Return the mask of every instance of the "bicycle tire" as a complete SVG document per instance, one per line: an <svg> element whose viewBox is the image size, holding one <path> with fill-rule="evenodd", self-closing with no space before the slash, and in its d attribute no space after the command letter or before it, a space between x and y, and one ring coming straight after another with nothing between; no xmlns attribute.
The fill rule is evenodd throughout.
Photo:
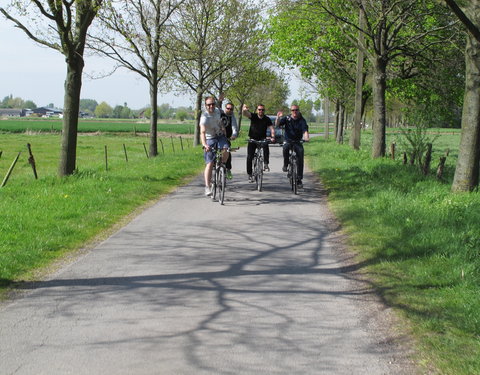
<svg viewBox="0 0 480 375"><path fill-rule="evenodd" d="M261 152L258 158L258 172L257 189L260 193L262 191L263 185L263 174L264 162L263 155Z"/></svg>
<svg viewBox="0 0 480 375"><path fill-rule="evenodd" d="M297 186L298 180L298 166L296 157L292 158L292 190L294 194L298 194L298 184Z"/></svg>
<svg viewBox="0 0 480 375"><path fill-rule="evenodd" d="M259 174L258 165L258 160L259 158L257 150L254 155L253 164L253 175L255 182L255 189L258 189L258 178Z"/></svg>
<svg viewBox="0 0 480 375"><path fill-rule="evenodd" d="M211 192L212 190L211 199L214 200L215 200L217 191L217 169L214 165L212 172L211 183Z"/></svg>
<svg viewBox="0 0 480 375"><path fill-rule="evenodd" d="M219 168L217 176L218 194L218 200L221 205L225 204L224 203L225 192L226 186L226 173L225 166L224 168L223 166Z"/></svg>

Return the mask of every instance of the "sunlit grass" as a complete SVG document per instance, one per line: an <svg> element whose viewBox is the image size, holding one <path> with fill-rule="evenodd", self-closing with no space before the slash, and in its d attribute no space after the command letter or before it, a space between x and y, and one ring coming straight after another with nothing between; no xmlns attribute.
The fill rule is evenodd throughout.
<svg viewBox="0 0 480 375"><path fill-rule="evenodd" d="M350 244L359 253L358 258L367 264L362 271L371 276L375 285L386 301L411 321L412 331L418 339L422 355L428 358L428 365L436 367L444 374L467 374L480 373L480 197L478 192L467 194L451 194L450 189L452 173L448 173L445 181L437 181L433 173L425 178L415 166L403 165L400 160L381 159L371 160L369 147L364 147L359 151L354 151L348 146L316 139L306 148L310 165L320 176L329 193L330 204L349 236ZM458 135L456 139L442 140L442 148L457 141Z"/></svg>
<svg viewBox="0 0 480 375"><path fill-rule="evenodd" d="M189 177L199 173L203 165L202 150L183 140L183 152L179 138L167 138L163 140L165 152L154 158L146 158L143 143L149 144L146 137L80 136L78 142L77 172L72 176L61 179L56 176L59 151L59 135L15 135L3 134L0 140L0 149L3 153L0 159L0 174L2 180L16 153L21 150L22 154L8 182L0 191L0 289L16 281L30 278L33 270L46 264L71 250L82 246L142 205L170 191ZM31 143L38 170L39 180L34 179L32 169L28 162L27 143ZM105 162L105 145L107 145L108 166ZM128 163L126 158L123 145L127 151Z"/></svg>

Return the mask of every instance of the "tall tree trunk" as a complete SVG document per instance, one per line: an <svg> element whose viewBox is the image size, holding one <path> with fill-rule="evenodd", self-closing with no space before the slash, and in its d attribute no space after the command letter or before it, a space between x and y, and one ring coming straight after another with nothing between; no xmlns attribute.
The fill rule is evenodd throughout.
<svg viewBox="0 0 480 375"><path fill-rule="evenodd" d="M158 154L158 143L157 139L158 131L158 81L156 76L154 75L151 80L150 85L150 100L151 108L150 131L150 136L149 157L156 157Z"/></svg>
<svg viewBox="0 0 480 375"><path fill-rule="evenodd" d="M385 101L386 83L386 63L381 57L376 57L374 63L374 74L373 97L374 114L373 125L373 133L372 156L375 158L385 156L386 148L386 105Z"/></svg>
<svg viewBox="0 0 480 375"><path fill-rule="evenodd" d="M60 162L58 172L59 176L61 177L73 174L76 168L76 159L77 137L80 97L82 82L82 74L84 65L83 56L70 56L67 60L67 71L65 83L62 136Z"/></svg>
<svg viewBox="0 0 480 375"><path fill-rule="evenodd" d="M338 137L340 118L340 114L341 116L340 109L341 109L339 100L338 99L335 103L335 118L334 135L334 139L338 141Z"/></svg>
<svg viewBox="0 0 480 375"><path fill-rule="evenodd" d="M361 130L362 110L363 89L364 81L364 52L359 48L357 52L356 76L355 99L354 124L352 131L352 135L350 138L350 146L357 151L360 147ZM362 30L365 26L365 17L364 13L360 8L359 13L359 26ZM358 44L363 46L365 37L363 32L359 30L358 35Z"/></svg>
<svg viewBox="0 0 480 375"><path fill-rule="evenodd" d="M194 146L197 146L201 144L200 137L200 126L199 128L200 119L202 112L202 98L203 94L201 90L197 90L196 105L195 109L196 117L196 123L194 135Z"/></svg>
<svg viewBox="0 0 480 375"><path fill-rule="evenodd" d="M325 127L325 132L324 136L326 140L327 139L329 138L329 119L330 115L329 111L329 100L330 99L326 98L324 100L324 109Z"/></svg>
<svg viewBox="0 0 480 375"><path fill-rule="evenodd" d="M465 192L473 190L479 184L480 152L480 43L469 33L467 39L465 58L466 62L466 81L462 119L462 130L459 151L452 188L453 192Z"/></svg>
<svg viewBox="0 0 480 375"><path fill-rule="evenodd" d="M338 123L337 128L336 139L337 143L342 144L343 142L343 136L345 121L345 106L341 103L340 102L338 109Z"/></svg>

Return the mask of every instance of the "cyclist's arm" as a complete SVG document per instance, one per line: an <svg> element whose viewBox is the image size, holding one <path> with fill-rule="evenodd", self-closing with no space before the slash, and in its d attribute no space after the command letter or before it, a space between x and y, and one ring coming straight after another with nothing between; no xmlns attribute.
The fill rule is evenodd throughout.
<svg viewBox="0 0 480 375"><path fill-rule="evenodd" d="M238 125L236 119L234 115L232 115L231 123L232 127L232 134L231 139L233 140L237 137L238 133Z"/></svg>
<svg viewBox="0 0 480 375"><path fill-rule="evenodd" d="M251 117L251 113L248 109L248 106L244 104L242 110L242 114L248 118L250 119Z"/></svg>
<svg viewBox="0 0 480 375"><path fill-rule="evenodd" d="M206 141L206 129L204 124L200 123L200 138L203 148L204 146L205 151L209 151L207 150L209 149Z"/></svg>
<svg viewBox="0 0 480 375"><path fill-rule="evenodd" d="M309 140L309 133L310 132L306 131L303 133L303 140L306 142L310 141Z"/></svg>

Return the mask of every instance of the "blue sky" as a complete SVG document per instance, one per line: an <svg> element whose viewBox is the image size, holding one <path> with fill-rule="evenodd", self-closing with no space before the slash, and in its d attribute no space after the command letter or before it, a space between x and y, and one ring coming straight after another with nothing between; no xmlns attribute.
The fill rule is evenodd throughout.
<svg viewBox="0 0 480 375"><path fill-rule="evenodd" d="M27 100L32 100L39 106L43 106L53 103L56 107L63 108L63 87L65 78L66 68L63 55L56 51L39 45L31 40L20 30L13 27L13 23L7 21L2 17L0 24L0 83L0 100L9 95ZM146 80L122 68L110 76L105 78L93 80L84 75L81 97L106 102L112 106L127 104L131 109L138 109L149 105L149 92ZM167 103L174 107L183 106L194 106L194 99L192 95L181 95L169 93L159 95L159 104ZM105 59L86 57L85 73L108 70L109 61ZM299 85L298 80L292 77L291 99L299 97L298 92Z"/></svg>

